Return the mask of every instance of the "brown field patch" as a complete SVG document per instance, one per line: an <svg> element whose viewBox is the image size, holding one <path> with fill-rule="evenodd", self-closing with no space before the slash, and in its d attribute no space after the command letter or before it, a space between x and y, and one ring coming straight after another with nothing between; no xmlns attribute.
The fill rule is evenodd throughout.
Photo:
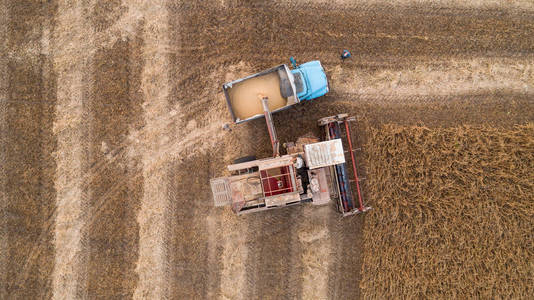
<svg viewBox="0 0 534 300"><path fill-rule="evenodd" d="M366 217L366 226L364 232L364 252L361 288L365 298L500 298L527 298L534 293L532 261L534 257L533 235L534 215L534 124L530 124L505 130L488 127L458 127L447 129L431 129L423 127L406 127L390 125L372 130L367 147L367 157L370 180L368 185L374 208Z"/></svg>
<svg viewBox="0 0 534 300"><path fill-rule="evenodd" d="M480 230L487 220L496 222L495 231L517 225L501 238L491 231L486 237L508 251L495 253L497 263L509 258L513 270L482 264L461 255L487 254L487 240L465 241L443 229L417 220L430 203L419 204L415 193L433 192L425 179L446 180L429 173L420 179L419 168L397 177L398 167L383 166L382 152L394 127L409 141L423 127L408 127L422 124L432 129L417 142L436 136L451 138L437 141L433 153L399 143L398 163L418 163L414 150L426 155L423 161L441 160L431 166L440 168L452 150L444 147L460 138L475 139L473 132L482 134L491 146L494 138L506 145L513 144L517 125L534 121L534 6L527 0L494 1L480 0L464 4L457 0L380 0L362 1L291 0L263 1L237 0L179 1L7 1L0 3L0 113L0 299L69 298L196 298L355 299L370 295L380 297L419 294L386 293L402 286L421 288L421 295L436 296L442 282L459 296L486 296L498 279L509 285L495 288L495 295L522 296L529 282L509 283L532 275L532 267L514 264L518 258L532 259L530 244L505 244L509 241L532 240L532 234L525 237L525 211L509 207L516 199L508 195L508 176L523 176L522 192L531 193L532 177L524 173L524 162L518 162L515 169L505 169L505 182L488 176L491 186L472 196L479 200L493 192L507 192L492 202L478 202L462 217L466 222L445 228ZM320 59L329 80L330 92L323 97L297 105L273 115L280 142L288 142L310 132L320 135L316 119L343 112L358 117L353 129L359 171L367 180L361 185L366 202L376 207L369 215L341 218L332 207L303 206L239 217L226 208L213 208L208 179L224 175L233 159L248 155L264 158L272 155L265 122L261 118L223 132L222 125L231 121L220 85L224 83L288 61L293 55L299 63ZM434 261L414 265L409 259L391 261L388 267L368 263L361 274L362 260L372 254L390 255L392 247L388 237L366 247L362 236L366 221L383 220L376 232L401 233L411 241L422 242L420 228L391 223L392 211L381 207L393 192L381 180L402 180L419 187L415 192L408 189L402 196L415 196L415 209L399 202L388 203L401 216L444 234L435 243L455 243L450 248L465 266L445 265L450 274L425 275ZM466 149L484 158L460 156L454 172L468 172L472 166L496 172L517 153L503 148L494 153L467 143ZM463 179L457 187L463 193L480 188L478 181ZM342 49L350 49L354 56L343 63L338 57ZM457 209L435 220L447 222L463 210ZM507 203L502 210L483 210L501 201ZM399 276L378 273L399 266ZM451 274L457 274L469 287L457 285ZM522 213L520 223L510 221L517 212ZM376 279L377 289L370 292L370 279ZM449 203L433 198L440 208Z"/></svg>

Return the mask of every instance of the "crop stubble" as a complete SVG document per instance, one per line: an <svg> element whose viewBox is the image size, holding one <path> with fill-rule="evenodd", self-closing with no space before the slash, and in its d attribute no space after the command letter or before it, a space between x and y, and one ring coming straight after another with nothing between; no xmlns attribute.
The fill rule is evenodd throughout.
<svg viewBox="0 0 534 300"><path fill-rule="evenodd" d="M252 154L262 157L270 156L265 125L261 119L242 125L227 133L210 130L203 132L206 127L229 119L220 89L221 82L284 62L291 54L301 61L320 59L330 77L332 91L325 97L276 114L274 118L281 141L290 141L309 131L316 131L316 119L339 112L347 112L358 116L355 132L358 145L371 142L381 124L395 123L402 127L422 123L431 128L485 124L496 134L506 134L513 126L533 119L532 93L504 89L463 94L384 95L363 93L351 88L357 83L335 75L340 65L338 51L349 48L355 56L340 67L350 73L354 71L374 72L411 69L414 61L429 67L452 58L527 58L533 53L534 37L532 12L424 7L373 6L349 7L321 5L305 6L294 2L269 5L255 2L225 1L225 10L216 2L170 2L167 8L169 12L170 109L178 108L180 132L191 143L179 150L184 159L175 156L165 165L170 175L166 178L169 200L173 200L169 259L172 295L210 297L220 295L229 288L221 287L223 268L231 262L245 268L246 272L230 271L245 296L302 296L302 270L310 266L298 252L305 245L294 235L307 229L307 208L296 208L237 219L211 207L208 179L222 174L225 165L237 157ZM143 128L142 100L138 94L142 69L142 30L128 28L126 35L97 49L90 60L94 75L89 81L87 114L88 118L87 187L91 209L82 242L89 252L88 281L89 296L131 296L136 286L135 264L138 251L138 229L136 217L143 192L140 160L125 155L130 146L125 137L134 129ZM28 279L14 276L6 285L10 295L36 296L35 286L42 287L44 294L50 293L49 275L53 266L52 234L43 219L54 208L52 157L48 157L55 144L50 127L54 120L51 104L25 105L36 99L55 99L42 82L53 83L53 76L43 75L32 65L16 58L30 57L46 66L46 57L16 46L39 40L33 33L47 13L43 12L35 19L30 11L10 9L10 54L10 75L13 86L9 91L6 117L8 126L6 160L12 164L7 167L12 186L34 187L23 192L40 201L41 210L34 207L8 220L9 248L46 249L41 261L28 260ZM362 217L340 220L332 211L318 210L330 237L313 242L329 248L327 297L359 297ZM128 11L118 1L89 9L89 33L107 42L120 29L115 22ZM13 236L19 226L16 220L26 220L46 237L34 243L27 231L20 234L22 243L17 243ZM370 182L363 186L367 200L378 208L367 218L372 220L383 213ZM28 204L21 190L6 189L9 201L8 209ZM21 252L6 268L10 275L16 273L22 261L34 257ZM382 176L373 172L373 162L368 158L361 168L371 181ZM216 243L234 229L242 230L246 238L227 239L224 245ZM27 175L43 184L32 185L19 174ZM365 277L363 295L373 295ZM369 143L362 151L365 156L375 149ZM233 257L227 251L248 249ZM32 123L22 119L27 111L32 117ZM240 66L238 72L228 75L234 66ZM364 256L364 265L367 269L369 257ZM25 157L15 149L26 149ZM351 284L342 283L346 277L351 278ZM379 276L372 271L362 276ZM199 132L198 141L190 131Z"/></svg>

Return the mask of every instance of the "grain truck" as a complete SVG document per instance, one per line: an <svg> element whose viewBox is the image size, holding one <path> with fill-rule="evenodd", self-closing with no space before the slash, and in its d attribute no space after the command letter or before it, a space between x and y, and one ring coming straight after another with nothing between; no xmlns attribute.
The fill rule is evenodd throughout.
<svg viewBox="0 0 534 300"><path fill-rule="evenodd" d="M263 117L264 111L261 103L256 96L262 94L269 98L269 108L271 112L275 112L286 109L293 105L305 100L310 100L321 96L325 94L329 91L327 78L323 68L319 61L312 61L299 65L297 65L295 60L291 56L292 70L285 64L280 65L252 75L223 84L223 89L227 104L234 123L240 123Z"/></svg>

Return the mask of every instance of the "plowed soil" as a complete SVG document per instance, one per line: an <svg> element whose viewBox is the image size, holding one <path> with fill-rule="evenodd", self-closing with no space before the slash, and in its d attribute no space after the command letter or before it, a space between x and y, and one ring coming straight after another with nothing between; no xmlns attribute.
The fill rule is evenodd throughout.
<svg viewBox="0 0 534 300"><path fill-rule="evenodd" d="M263 1L51 1L29 3L9 0L0 4L0 194L1 205L0 258L0 299L58 298L223 299L332 299L422 297L527 297L532 291L532 247L523 241L533 240L528 221L532 219L532 167L532 123L534 119L534 5L529 1L336 1L281 0L268 3ZM363 185L364 200L375 209L370 213L341 219L332 206L301 206L238 217L227 208L213 208L208 179L225 175L225 165L245 155L269 156L271 148L264 120L259 119L223 130L223 124L231 122L221 84L288 61L292 55L300 62L319 59L326 71L330 87L329 94L273 115L279 139L285 143L310 132L320 135L316 123L319 118L344 112L358 117L352 128ZM469 168L453 168L461 182L456 189L469 188L472 194L434 195L431 202L423 193L405 193L424 216L416 220L391 214L393 209L404 215L411 207L395 196L390 187L438 176L410 169L439 158L439 169L455 163L505 176L515 194L501 195L497 203L507 209L487 217L483 208L487 195L506 190L504 185L479 185L478 178L467 176ZM418 224L449 251L431 253L437 260L429 259L421 244L408 250L418 231ZM444 199L455 205L470 200L469 218L436 217L435 208L445 209ZM453 140L465 143L466 152L484 154L485 160L466 157L441 159ZM470 239L474 251L461 251L473 230L488 233L489 239ZM390 146L397 165L406 165L406 171L383 163ZM502 239L485 224L497 219L504 235ZM396 134L419 145L387 142ZM520 129L525 130L528 142L510 137ZM343 49L351 50L353 57L343 62L338 58ZM454 253L466 266L446 264ZM507 249L506 256L492 257L492 249ZM453 275L478 284L459 285ZM413 185L417 191L432 190L428 185ZM425 143L433 143L435 151L423 151ZM457 232L447 236L446 222ZM420 127L432 133L421 138ZM411 290L400 288L411 280ZM479 134L485 138L470 144ZM427 217L438 223L429 226ZM435 144L435 136L445 137ZM399 240L397 246L385 242ZM488 180L499 181L493 174Z"/></svg>

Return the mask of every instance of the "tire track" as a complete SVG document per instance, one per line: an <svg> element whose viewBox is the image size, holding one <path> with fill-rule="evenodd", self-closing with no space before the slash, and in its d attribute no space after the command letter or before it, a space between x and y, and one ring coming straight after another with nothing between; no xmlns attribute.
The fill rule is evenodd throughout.
<svg viewBox="0 0 534 300"><path fill-rule="evenodd" d="M244 300L246 296L244 292L247 288L246 283L248 274L246 272L246 263L248 260L249 250L247 241L250 236L249 228L248 224L233 214L229 209L225 208L224 212L220 210L215 210L219 217L222 213L220 224L220 236L219 243L222 244L222 253L220 259L222 263L220 274L221 280L219 289L220 291L220 299L237 299Z"/></svg>
<svg viewBox="0 0 534 300"><path fill-rule="evenodd" d="M173 115L167 124L176 131L176 137L172 138L159 149L159 154L170 159L168 183L169 198L173 204L172 211L172 254L170 258L171 274L171 291L173 296L179 299L202 298L215 298L223 292L221 285L221 270L224 247L220 241L225 238L220 216L213 213L208 180L213 176L214 165L220 164L221 158L215 154L220 146L223 121L219 118L220 112L216 106L212 106L215 86L207 85L199 89L189 83L198 79L196 70L204 69L209 72L202 74L214 81L221 75L213 69L216 65L198 65L196 61L185 58L181 55L189 48L189 40L184 40L183 35L184 24L188 22L190 16L182 10L184 3L170 2L168 6L170 39L170 78L171 88L169 101L173 109ZM206 104L208 109L197 110Z"/></svg>
<svg viewBox="0 0 534 300"><path fill-rule="evenodd" d="M247 299L267 299L300 298L302 287L300 275L302 271L302 264L298 240L296 233L303 207L295 206L296 207L268 211L241 217L249 226L249 235L247 243L248 253L246 265L247 285L245 293Z"/></svg>
<svg viewBox="0 0 534 300"><path fill-rule="evenodd" d="M90 194L90 217L84 239L90 249L87 282L88 297L132 297L137 283L137 276L135 272L135 263L138 257L138 227L136 217L143 191L143 177L137 176L141 171L140 158L127 156L125 151L118 150L114 153L117 157L109 161L109 149L127 149L126 138L130 129L141 127L143 121L141 103L143 98L140 93L142 67L141 50L143 43L138 30L135 36L122 40L117 40L111 48L98 49L92 63L94 78L90 105L90 128L89 165L101 165L97 173L92 167L89 171L92 176L89 180Z"/></svg>
<svg viewBox="0 0 534 300"><path fill-rule="evenodd" d="M7 290L7 285L8 243L9 241L7 215L8 204L7 183L7 137L8 89L9 84L8 73L8 61L7 54L8 50L7 43L1 43L0 46L0 298L4 299L8 297ZM8 25L10 21L9 10L8 12L7 1L0 2L0 40L4 41L8 41Z"/></svg>
<svg viewBox="0 0 534 300"><path fill-rule="evenodd" d="M172 295L178 299L205 299L219 289L219 277L212 271L221 269L218 264L210 265L210 257L220 256L218 253L209 254L216 249L210 249L209 236L216 233L208 231L209 212L211 208L209 200L209 171L210 159L209 155L199 155L172 163L169 175L168 187L170 200L174 202L172 223L173 235L173 240L172 244L173 254L170 258L171 276L173 280L171 286Z"/></svg>
<svg viewBox="0 0 534 300"><path fill-rule="evenodd" d="M6 44L9 51L5 73L8 78L7 97L5 104L6 113L5 159L6 191L7 201L5 209L7 238L6 251L9 258L5 266L6 275L5 294L7 298L49 298L51 293L51 275L54 263L53 234L53 227L49 226L55 210L55 191L53 182L55 165L52 154L57 144L52 129L56 98L55 91L56 81L48 51L50 32L56 12L54 5L46 3L36 3L29 5L14 1L6 3L9 15L7 28L8 35ZM33 102L36 98L40 105L17 105L26 101Z"/></svg>

